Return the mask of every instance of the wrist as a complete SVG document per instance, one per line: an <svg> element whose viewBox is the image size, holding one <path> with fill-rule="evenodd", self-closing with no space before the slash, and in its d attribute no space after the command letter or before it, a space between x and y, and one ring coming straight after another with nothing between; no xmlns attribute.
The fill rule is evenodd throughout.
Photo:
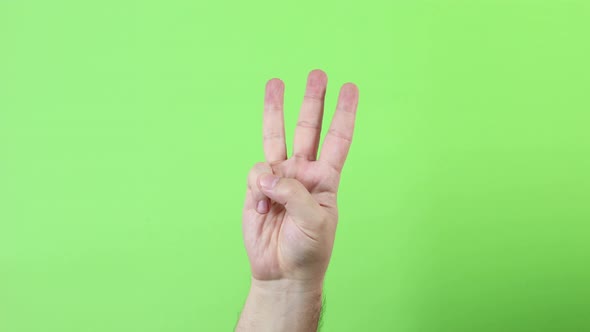
<svg viewBox="0 0 590 332"><path fill-rule="evenodd" d="M252 278L251 283L251 291L270 295L274 294L278 295L283 294L289 294L293 296L300 295L313 295L322 294L324 277L318 278L301 280L287 279L263 280Z"/></svg>
<svg viewBox="0 0 590 332"><path fill-rule="evenodd" d="M241 315L240 321L237 327L237 331L287 331L291 332L316 331L319 321L322 305L322 293L323 279L301 280L278 279L274 280L259 280L252 278L251 286L244 310Z"/></svg>

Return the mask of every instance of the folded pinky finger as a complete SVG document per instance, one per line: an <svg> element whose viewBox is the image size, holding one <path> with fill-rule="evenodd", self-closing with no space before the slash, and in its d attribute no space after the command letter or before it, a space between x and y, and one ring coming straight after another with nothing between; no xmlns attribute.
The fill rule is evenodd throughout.
<svg viewBox="0 0 590 332"><path fill-rule="evenodd" d="M247 208L255 210L261 214L265 214L269 212L270 208L270 200L267 196L262 193L257 185L257 180L259 175L263 173L272 173L272 169L268 163L261 162L254 165L250 171L248 175L248 189L250 197L246 203L248 205Z"/></svg>

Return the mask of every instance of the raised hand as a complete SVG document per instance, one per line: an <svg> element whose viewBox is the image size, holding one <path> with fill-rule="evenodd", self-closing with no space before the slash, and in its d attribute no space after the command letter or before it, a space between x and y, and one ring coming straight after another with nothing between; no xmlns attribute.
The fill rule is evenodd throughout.
<svg viewBox="0 0 590 332"><path fill-rule="evenodd" d="M266 161L255 164L248 176L248 186L243 213L243 235L251 267L253 282L260 284L279 284L293 282L320 288L331 256L338 217L337 195L341 173L352 141L358 98L358 88L352 83L344 84L340 90L336 111L323 143L319 159L317 157L320 138L327 78L322 70L314 70L309 75L296 129L292 156L288 158L285 139L283 108L284 84L280 79L272 79L266 84L263 121L263 142Z"/></svg>

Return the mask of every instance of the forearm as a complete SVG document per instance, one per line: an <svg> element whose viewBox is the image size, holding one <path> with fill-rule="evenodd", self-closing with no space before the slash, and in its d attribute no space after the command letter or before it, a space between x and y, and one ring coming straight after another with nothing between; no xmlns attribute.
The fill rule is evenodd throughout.
<svg viewBox="0 0 590 332"><path fill-rule="evenodd" d="M236 328L237 332L258 331L263 332L267 331L282 332L317 331L322 302L322 281L314 282L296 282L279 280L261 282L253 279L248 297Z"/></svg>

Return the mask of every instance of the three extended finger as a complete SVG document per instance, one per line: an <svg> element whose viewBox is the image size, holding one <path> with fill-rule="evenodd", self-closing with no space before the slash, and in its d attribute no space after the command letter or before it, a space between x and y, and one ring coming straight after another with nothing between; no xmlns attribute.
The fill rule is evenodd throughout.
<svg viewBox="0 0 590 332"><path fill-rule="evenodd" d="M263 141L264 153L266 161L270 163L286 160L287 156L285 139L284 120L283 108L284 100L284 83L279 79L272 79L267 82L265 90L263 121Z"/></svg>
<svg viewBox="0 0 590 332"><path fill-rule="evenodd" d="M312 161L316 160L322 124L324 104L324 100L326 91L327 79L325 72L318 70L314 70L309 73L305 93L296 128L293 149L293 157Z"/></svg>
<svg viewBox="0 0 590 332"><path fill-rule="evenodd" d="M335 169L340 172L347 157L352 140L358 101L359 94L357 86L352 83L347 83L341 88L336 111L334 115L329 129L323 143L320 155L320 160L327 163Z"/></svg>

